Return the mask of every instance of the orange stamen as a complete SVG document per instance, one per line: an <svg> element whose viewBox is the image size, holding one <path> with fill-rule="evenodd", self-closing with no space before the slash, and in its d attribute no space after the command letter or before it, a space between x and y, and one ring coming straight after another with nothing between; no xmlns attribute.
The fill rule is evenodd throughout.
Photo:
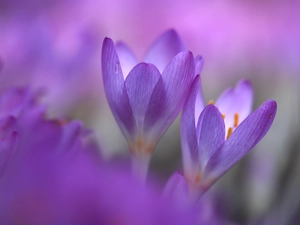
<svg viewBox="0 0 300 225"><path fill-rule="evenodd" d="M224 114L222 114L222 118L225 119L226 115Z"/></svg>
<svg viewBox="0 0 300 225"><path fill-rule="evenodd" d="M228 130L226 139L228 139L231 135L233 131L233 128L231 126Z"/></svg>
<svg viewBox="0 0 300 225"><path fill-rule="evenodd" d="M208 103L209 104L210 104L214 105L214 101L213 100L209 100Z"/></svg>
<svg viewBox="0 0 300 225"><path fill-rule="evenodd" d="M239 123L239 115L240 114L236 113L234 115L234 127L237 127Z"/></svg>

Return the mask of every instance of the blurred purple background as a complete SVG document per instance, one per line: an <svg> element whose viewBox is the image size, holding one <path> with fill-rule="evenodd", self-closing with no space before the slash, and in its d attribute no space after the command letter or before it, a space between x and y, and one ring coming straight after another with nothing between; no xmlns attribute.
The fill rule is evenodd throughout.
<svg viewBox="0 0 300 225"><path fill-rule="evenodd" d="M300 122L299 118L300 110L300 24L300 1L296 0L281 1L277 0L245 1L231 0L227 1L175 0L75 0L56 1L44 0L0 0L0 68L0 93L12 86L29 86L44 92L43 100L47 105L50 118L56 116L80 119L96 131L102 146L106 149L104 155L109 159L116 154L127 155L126 144L107 105L102 85L101 70L101 48L103 37L108 36L115 41L122 40L127 43L140 58L152 41L165 30L172 28L176 30L193 53L203 55L205 62L204 68L201 74L205 96L209 96L208 100L215 99L227 86L234 86L242 77L252 81L255 91L255 108L267 99L275 99L278 104L278 114L271 131L257 148L231 171L218 183L228 195L231 200L230 214L237 220L249 217L259 217L268 210L281 212L280 218L288 217L291 212L296 212L300 205L299 194L292 188L299 187L300 180L297 175L300 169L296 166L300 160ZM163 138L157 148L151 166L152 173L164 180L172 171L181 167L180 158L179 124L177 120ZM297 194L297 204L287 200L286 207L290 210L282 210L283 199L288 199Z"/></svg>

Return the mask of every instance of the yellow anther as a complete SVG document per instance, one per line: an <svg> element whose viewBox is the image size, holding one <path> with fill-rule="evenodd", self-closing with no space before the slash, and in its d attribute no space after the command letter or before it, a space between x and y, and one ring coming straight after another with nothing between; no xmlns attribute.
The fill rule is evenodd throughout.
<svg viewBox="0 0 300 225"><path fill-rule="evenodd" d="M226 139L228 139L231 135L233 131L233 128L231 127L229 128L228 129L227 135Z"/></svg>
<svg viewBox="0 0 300 225"><path fill-rule="evenodd" d="M240 114L236 113L234 115L234 127L237 127L239 123L239 115Z"/></svg>
<svg viewBox="0 0 300 225"><path fill-rule="evenodd" d="M214 101L213 100L209 100L208 103L209 104L210 104L214 105Z"/></svg>
<svg viewBox="0 0 300 225"><path fill-rule="evenodd" d="M225 119L226 115L224 114L222 114L222 118Z"/></svg>

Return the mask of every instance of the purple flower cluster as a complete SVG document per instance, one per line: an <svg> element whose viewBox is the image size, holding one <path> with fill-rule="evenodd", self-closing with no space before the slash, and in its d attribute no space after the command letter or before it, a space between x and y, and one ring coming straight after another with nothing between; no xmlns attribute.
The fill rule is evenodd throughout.
<svg viewBox="0 0 300 225"><path fill-rule="evenodd" d="M111 224L130 225L135 224L156 225L169 224L176 225L225 224L217 212L205 213L211 208L212 200L209 195L203 195L214 183L245 155L265 136L275 117L277 107L275 101L268 100L252 113L253 90L249 81L241 80L235 88L227 89L216 102L204 103L200 80L200 74L203 64L202 56L194 56L186 48L174 29L166 32L151 45L141 63L125 43L114 44L110 38L104 38L102 56L103 83L110 108L127 142L132 158L132 171L128 171L126 167L109 162L101 157L101 150L95 142L92 131L85 129L81 121L70 121L63 119L47 119L46 108L38 103L40 92L35 92L28 88L12 88L1 94L0 103L0 224L9 225L89 225ZM162 191L150 182L145 183L150 159L157 143L181 111L181 136L184 174L175 172Z"/></svg>
<svg viewBox="0 0 300 225"><path fill-rule="evenodd" d="M107 98L113 113L126 139L133 158L141 155L149 157L158 141L163 134L174 120L182 108L181 137L185 176L192 192L202 192L206 190L257 144L268 131L274 119L277 107L276 102L271 100L267 101L249 116L252 105L253 91L249 81L241 81L235 89L228 89L222 94L215 104L211 102L205 107L202 94L199 74L203 65L203 60L201 56L193 57L192 53L184 50L184 46L175 31L170 30L157 39L147 52L143 62L138 64L135 56L125 44L121 43L115 46L111 40L106 38L103 43L102 60L103 80Z"/></svg>

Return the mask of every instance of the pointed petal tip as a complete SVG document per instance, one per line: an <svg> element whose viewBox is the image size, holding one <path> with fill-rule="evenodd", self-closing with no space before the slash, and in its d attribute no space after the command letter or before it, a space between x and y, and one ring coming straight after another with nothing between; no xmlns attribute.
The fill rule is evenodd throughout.
<svg viewBox="0 0 300 225"><path fill-rule="evenodd" d="M177 54L177 55L181 55L186 57L190 57L194 55L193 54L191 51L185 50L186 51L182 51Z"/></svg>
<svg viewBox="0 0 300 225"><path fill-rule="evenodd" d="M197 74L194 79L193 82L192 86L193 84L193 86L199 84L200 84L200 82L201 78L199 74Z"/></svg>
<svg viewBox="0 0 300 225"><path fill-rule="evenodd" d="M103 59L106 54L111 54L112 51L115 51L115 46L113 41L111 41L113 40L107 37L105 37L103 41L102 48L102 57Z"/></svg>
<svg viewBox="0 0 300 225"><path fill-rule="evenodd" d="M266 104L275 108L277 108L277 102L275 100L269 99L271 100L267 100L264 104Z"/></svg>
<svg viewBox="0 0 300 225"><path fill-rule="evenodd" d="M267 110L269 110L271 114L275 116L275 115L277 111L277 102L273 100L266 100L268 101L264 102L262 106Z"/></svg>
<svg viewBox="0 0 300 225"><path fill-rule="evenodd" d="M107 44L111 44L112 43L113 45L113 42L111 38L107 37L105 37L103 41L103 46Z"/></svg>
<svg viewBox="0 0 300 225"><path fill-rule="evenodd" d="M116 49L121 48L123 49L124 47L128 52L128 50L132 52L133 55L132 49L124 42L120 40L116 42L115 45ZM113 42L113 41L109 38L112 42Z"/></svg>
<svg viewBox="0 0 300 225"><path fill-rule="evenodd" d="M219 107L217 107L213 104L209 104L204 108L203 112L204 110L208 111L212 111L211 110L217 111L221 114L218 108Z"/></svg>
<svg viewBox="0 0 300 225"><path fill-rule="evenodd" d="M157 70L158 73L161 74L156 66L153 64L151 63L141 62L137 64L136 64L130 72L135 69L135 71L138 67L139 69L143 68L147 70L152 70L150 69L155 70Z"/></svg>
<svg viewBox="0 0 300 225"><path fill-rule="evenodd" d="M174 28L171 28L167 30L161 35L161 37L166 36L172 37L177 39L181 40L181 39L178 34Z"/></svg>
<svg viewBox="0 0 300 225"><path fill-rule="evenodd" d="M204 57L203 59L202 55L197 55L194 60L195 62L195 70L196 74L200 74L203 68L204 62Z"/></svg>
<svg viewBox="0 0 300 225"><path fill-rule="evenodd" d="M198 55L194 58L197 59L199 61L204 61L204 57L202 55Z"/></svg>
<svg viewBox="0 0 300 225"><path fill-rule="evenodd" d="M190 64L194 67L195 67L195 63L193 53L190 51L183 51L179 53L173 58L181 58L183 62L184 61L185 61Z"/></svg>
<svg viewBox="0 0 300 225"><path fill-rule="evenodd" d="M175 29L173 28L169 28L171 29L166 30L164 34L177 35L178 35Z"/></svg>
<svg viewBox="0 0 300 225"><path fill-rule="evenodd" d="M186 74L190 83L191 84L195 76L195 65L194 58L192 52L188 51L183 51L179 53L169 62L169 63L162 73L164 77L168 73L170 73L170 68L174 68L173 69L177 68L181 68L182 71L184 68L189 70L189 72L186 72ZM171 72L174 73L174 71ZM183 78L183 75L182 76Z"/></svg>
<svg viewBox="0 0 300 225"><path fill-rule="evenodd" d="M183 42L179 36L176 31L171 29L166 31L157 38L154 41L150 46L146 52L142 61L148 62L152 63L157 66L158 70L162 72L173 58L174 58L174 56L181 52L186 50L186 48Z"/></svg>
<svg viewBox="0 0 300 225"><path fill-rule="evenodd" d="M242 85L248 86L252 88L252 82L250 80L246 79L241 79L243 80L240 80L237 86Z"/></svg>

